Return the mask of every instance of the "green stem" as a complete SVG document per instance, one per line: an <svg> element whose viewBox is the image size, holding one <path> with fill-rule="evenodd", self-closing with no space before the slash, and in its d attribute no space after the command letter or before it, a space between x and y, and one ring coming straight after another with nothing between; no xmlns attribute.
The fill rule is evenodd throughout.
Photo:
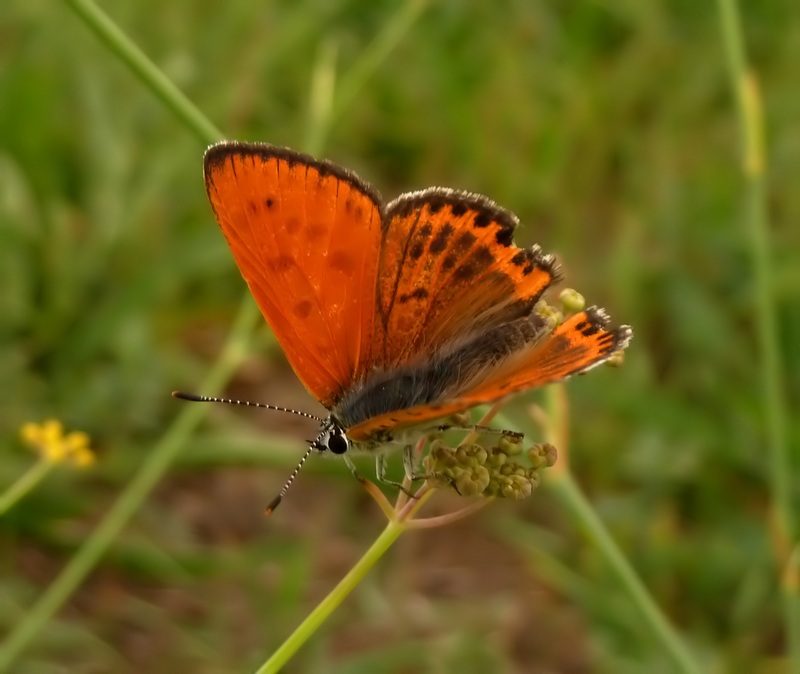
<svg viewBox="0 0 800 674"><path fill-rule="evenodd" d="M281 671L281 669L319 628L322 624L355 588L363 579L369 571L406 529L406 524L391 520L384 530L364 555L329 594L305 619L292 634L257 671L257 674L269 674Z"/></svg>
<svg viewBox="0 0 800 674"><path fill-rule="evenodd" d="M787 437L788 406L785 396L784 368L779 344L777 311L772 273L768 207L767 201L766 158L762 106L756 78L748 65L738 7L735 0L718 0L724 49L737 104L742 138L743 170L746 182L746 220L756 292L756 322L760 363L760 389L770 453L772 500L777 532L777 562L782 571L793 568L790 562L791 551L797 544L797 523L792 501L792 480L794 472ZM800 583L795 575L784 571L781 586L786 634L791 671L800 674Z"/></svg>
<svg viewBox="0 0 800 674"><path fill-rule="evenodd" d="M427 0L407 0L386 23L385 27L365 49L362 55L346 76L342 78L334 108L331 115L332 121L346 112L367 83L371 79L388 56L399 44L419 17L427 5Z"/></svg>
<svg viewBox="0 0 800 674"><path fill-rule="evenodd" d="M45 458L40 458L36 463L31 466L25 473L0 496L0 515L4 514L17 502L21 499L39 483L50 471L57 464Z"/></svg>
<svg viewBox="0 0 800 674"><path fill-rule="evenodd" d="M629 562L614 541L607 529L568 472L563 472L557 478L548 480L546 484L573 517L604 558L633 603L637 607L653 634L662 645L672 660L677 670L689 674L698 673L702 670L655 602Z"/></svg>
<svg viewBox="0 0 800 674"><path fill-rule="evenodd" d="M678 670L687 674L694 674L702 671L692 655L660 609L614 540L606 527L573 479L568 469L544 471L545 479L543 483L560 501L573 521L595 545L654 635L669 655ZM552 429L559 428L567 410L561 409L559 385L550 385L547 393L547 416ZM507 428L515 428L515 424L504 415L500 414L495 418L497 425ZM564 438L560 439L548 431L546 439L558 449Z"/></svg>
<svg viewBox="0 0 800 674"><path fill-rule="evenodd" d="M389 55L397 46L426 7L428 0L409 0L400 6L396 13L387 21L384 27L366 48L349 72L341 78L336 97L327 119L316 127L316 131L311 140L312 147L319 145L317 135L327 136L333 123L345 112L356 99L359 93Z"/></svg>
<svg viewBox="0 0 800 674"><path fill-rule="evenodd" d="M41 597L28 609L0 647L0 671L6 671L19 655L89 574L168 468L177 453L185 444L208 408L203 405L183 405L177 418L160 441L146 457L140 469L100 523ZM214 390L227 380L246 354L246 336L251 333L258 313L249 297L243 303L222 354L205 380L204 388Z"/></svg>
<svg viewBox="0 0 800 674"><path fill-rule="evenodd" d="M124 62L161 101L205 144L210 144L224 138L222 134L164 74L121 30L98 6L89 0L64 0L106 46Z"/></svg>
<svg viewBox="0 0 800 674"><path fill-rule="evenodd" d="M176 454L186 442L206 411L202 405L186 405L160 441L148 455L140 469L98 526L70 560L68 564L33 606L29 608L0 646L0 671L6 670L85 579L170 465ZM66 0L76 13L121 60L126 63L197 136L206 143L220 139L222 135L98 7L87 0ZM250 298L246 296L219 359L207 377L205 387L215 390L226 381L244 357L246 338L256 321L258 313Z"/></svg>

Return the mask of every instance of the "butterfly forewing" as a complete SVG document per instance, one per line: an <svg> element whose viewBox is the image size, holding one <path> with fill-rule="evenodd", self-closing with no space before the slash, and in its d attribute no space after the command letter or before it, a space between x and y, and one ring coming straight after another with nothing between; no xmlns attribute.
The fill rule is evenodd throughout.
<svg viewBox="0 0 800 674"><path fill-rule="evenodd" d="M223 143L212 146L205 155L205 181L210 202L239 268L263 314L275 334L298 377L318 400L330 408L352 383L356 373L369 368L372 360L375 290L381 231L379 198L376 192L353 174L337 166L292 151L263 144Z"/></svg>

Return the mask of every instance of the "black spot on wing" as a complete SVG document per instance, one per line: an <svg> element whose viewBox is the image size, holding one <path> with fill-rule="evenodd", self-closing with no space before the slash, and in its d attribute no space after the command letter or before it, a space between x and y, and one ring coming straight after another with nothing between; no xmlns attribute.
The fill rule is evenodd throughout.
<svg viewBox="0 0 800 674"><path fill-rule="evenodd" d="M410 259L415 261L422 257L425 251L425 245L430 238L432 233L432 224L429 222L425 222L412 236L413 241L408 254Z"/></svg>
<svg viewBox="0 0 800 674"><path fill-rule="evenodd" d="M431 214L435 214L439 212L445 206L445 202L443 199L434 197L429 200L428 205L428 209Z"/></svg>
<svg viewBox="0 0 800 674"><path fill-rule="evenodd" d="M424 288L419 287L410 293L407 293L399 296L397 303L404 304L412 300L419 300L426 299L429 295L428 291Z"/></svg>
<svg viewBox="0 0 800 674"><path fill-rule="evenodd" d="M448 271L455 267L457 263L465 257L477 240L477 237L469 231L463 231L458 235L453 243L451 248L442 263L442 270Z"/></svg>
<svg viewBox="0 0 800 674"><path fill-rule="evenodd" d="M505 247L511 246L513 243L513 236L514 230L509 228L501 227L497 231L495 237L497 243Z"/></svg>
<svg viewBox="0 0 800 674"><path fill-rule="evenodd" d="M466 254L472 247L477 240L477 237L469 231L463 231L456 239L450 253L460 257Z"/></svg>
<svg viewBox="0 0 800 674"><path fill-rule="evenodd" d="M452 214L456 217L460 217L464 215L467 211L470 206L466 203L462 201L460 202L454 202L451 206L451 210Z"/></svg>
<svg viewBox="0 0 800 674"><path fill-rule="evenodd" d="M474 219L473 224L477 228L484 228L489 225L492 221L491 213L484 209L477 212Z"/></svg>
<svg viewBox="0 0 800 674"><path fill-rule="evenodd" d="M576 327L584 336L589 337L599 332L601 329L598 325L590 323L587 321L581 321Z"/></svg>
<svg viewBox="0 0 800 674"><path fill-rule="evenodd" d="M455 279L464 280L472 278L481 274L487 270L495 261L494 256L491 251L487 246L478 246L454 272Z"/></svg>
<svg viewBox="0 0 800 674"><path fill-rule="evenodd" d="M445 223L438 231L436 235L431 242L429 249L429 252L433 255L438 255L446 249L448 242L454 231L454 227L449 223Z"/></svg>
<svg viewBox="0 0 800 674"><path fill-rule="evenodd" d="M511 263L517 266L523 266L530 261L531 257L530 251L522 249L511 258Z"/></svg>

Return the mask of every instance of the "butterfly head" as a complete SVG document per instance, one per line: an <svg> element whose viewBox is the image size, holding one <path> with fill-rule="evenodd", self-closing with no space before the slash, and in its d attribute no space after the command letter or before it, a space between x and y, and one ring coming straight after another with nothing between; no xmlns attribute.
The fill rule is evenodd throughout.
<svg viewBox="0 0 800 674"><path fill-rule="evenodd" d="M330 451L331 453L339 455L346 453L350 447L350 442L340 422L331 415L323 421L318 434L315 440L311 442L311 447L320 452Z"/></svg>

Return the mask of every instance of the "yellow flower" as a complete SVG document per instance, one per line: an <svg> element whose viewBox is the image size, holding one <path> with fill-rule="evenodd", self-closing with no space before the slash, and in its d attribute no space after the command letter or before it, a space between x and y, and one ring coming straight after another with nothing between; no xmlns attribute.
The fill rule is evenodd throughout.
<svg viewBox="0 0 800 674"><path fill-rule="evenodd" d="M22 440L43 458L52 463L59 463L67 460L79 467L85 467L91 465L96 457L89 447L90 439L86 433L79 431L72 432L65 435L63 425L57 420L52 419L39 424L31 422L23 424L20 430Z"/></svg>

